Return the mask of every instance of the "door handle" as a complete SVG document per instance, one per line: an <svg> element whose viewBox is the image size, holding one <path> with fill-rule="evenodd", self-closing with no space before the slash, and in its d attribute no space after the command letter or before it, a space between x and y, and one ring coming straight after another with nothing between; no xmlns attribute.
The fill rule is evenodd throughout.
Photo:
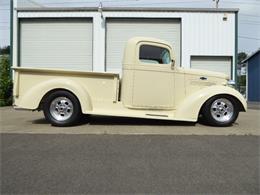
<svg viewBox="0 0 260 195"><path fill-rule="evenodd" d="M207 80L207 77L200 77L200 80Z"/></svg>
<svg viewBox="0 0 260 195"><path fill-rule="evenodd" d="M174 70L175 62L176 61L172 59L171 62L171 69Z"/></svg>

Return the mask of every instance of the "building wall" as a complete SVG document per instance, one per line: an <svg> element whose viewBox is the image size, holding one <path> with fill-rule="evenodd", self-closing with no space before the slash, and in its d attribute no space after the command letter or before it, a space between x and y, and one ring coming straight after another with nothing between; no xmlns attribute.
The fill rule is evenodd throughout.
<svg viewBox="0 0 260 195"><path fill-rule="evenodd" d="M235 73L234 63L235 55L235 14L227 14L227 21L223 21L224 13L198 13L194 14L190 13L184 13L182 22L183 20L182 46L182 66L187 67L191 66L190 62L191 56L228 56L233 57L233 66L232 75L236 74Z"/></svg>
<svg viewBox="0 0 260 195"><path fill-rule="evenodd" d="M190 60L192 55L215 56L229 56L233 57L233 69L232 75L236 74L234 69L235 44L235 13L226 13L227 21L223 21L224 13L215 13L189 12L165 12L161 13L153 12L110 12L104 13L104 17L133 17L141 18L139 17L148 18L181 18L181 66L190 68L191 66Z"/></svg>
<svg viewBox="0 0 260 195"><path fill-rule="evenodd" d="M191 67L191 56L228 56L232 57L232 75L235 75L235 12L229 12L225 13L221 12L185 12L181 11L175 12L166 11L168 12L140 11L105 11L101 14L100 12L86 11L18 11L18 13L14 10L14 22L13 26L14 32L14 49L18 45L17 34L18 36L17 22L17 18L45 18L88 17L93 18L93 71L105 71L106 28L106 19L109 18L181 18L181 67ZM17 51L14 51L14 65L17 66ZM225 22L223 19L224 15L227 19Z"/></svg>
<svg viewBox="0 0 260 195"><path fill-rule="evenodd" d="M260 52L257 53L259 54L257 54L248 60L248 98L247 96L248 101L255 101L260 102Z"/></svg>

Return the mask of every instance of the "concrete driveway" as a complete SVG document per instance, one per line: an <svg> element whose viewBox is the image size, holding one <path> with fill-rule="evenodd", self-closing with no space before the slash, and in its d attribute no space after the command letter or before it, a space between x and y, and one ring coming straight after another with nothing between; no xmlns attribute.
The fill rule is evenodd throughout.
<svg viewBox="0 0 260 195"><path fill-rule="evenodd" d="M249 109L246 113L241 112L237 121L230 127L225 127L223 128L206 126L198 123L193 123L169 121L150 120L129 118L111 117L92 116L87 119L82 121L78 126L62 128L60 127L54 127L47 123L45 120L42 112L21 111L17 111L10 107L0 108L1 116L1 133L22 133L45 134L124 134L128 135L135 134L180 135L260 135L260 110Z"/></svg>

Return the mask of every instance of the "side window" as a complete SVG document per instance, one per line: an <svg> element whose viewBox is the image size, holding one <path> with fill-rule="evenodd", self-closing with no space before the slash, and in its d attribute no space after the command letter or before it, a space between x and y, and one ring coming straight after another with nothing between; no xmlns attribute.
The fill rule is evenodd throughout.
<svg viewBox="0 0 260 195"><path fill-rule="evenodd" d="M170 64L171 60L170 53L168 49L161 47L154 46L150 45L142 45L140 46L139 55L139 60L142 62L146 63L161 64Z"/></svg>

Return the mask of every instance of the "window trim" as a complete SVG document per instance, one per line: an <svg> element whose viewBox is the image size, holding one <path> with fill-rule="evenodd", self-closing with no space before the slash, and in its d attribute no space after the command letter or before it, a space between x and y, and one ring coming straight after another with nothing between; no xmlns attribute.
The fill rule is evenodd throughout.
<svg viewBox="0 0 260 195"><path fill-rule="evenodd" d="M167 45L161 43L153 42L142 42L138 44L137 54L136 57L137 55L137 60L139 65L144 66L151 65L161 67L161 66L165 67L171 65L171 60L173 59L172 56L172 52L171 48ZM170 63L166 64L162 64L158 63L159 64L149 63L141 61L140 56L140 48L145 45L156 47L167 49L170 55Z"/></svg>
<svg viewBox="0 0 260 195"><path fill-rule="evenodd" d="M135 58L135 62L134 69L137 69L149 71L159 71L168 72L172 70L171 65L171 63L167 64L157 64L143 63L143 62L139 60L139 56L140 46L143 45L148 45L162 47L168 49L170 53L171 59L175 60L175 58L173 54L172 47L169 45L164 43L149 41L141 41L136 45Z"/></svg>

